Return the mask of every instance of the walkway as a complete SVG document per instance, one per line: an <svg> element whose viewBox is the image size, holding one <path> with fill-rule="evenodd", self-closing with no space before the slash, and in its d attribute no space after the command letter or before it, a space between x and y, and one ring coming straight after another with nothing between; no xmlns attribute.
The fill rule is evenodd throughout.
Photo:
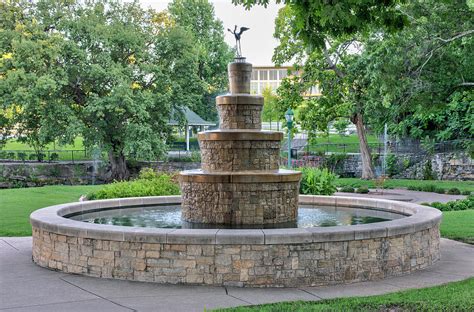
<svg viewBox="0 0 474 312"><path fill-rule="evenodd" d="M474 246L464 244L442 238L441 244L442 259L429 269L406 276L387 279L382 281L325 287L259 289L218 287L163 285L146 283L101 279L60 273L41 268L31 262L31 237L17 238L0 238L0 311L49 311L92 311L202 311L216 308L284 301L303 300L311 301L337 297L375 295L411 288L427 287L464 279L474 276Z"/></svg>
<svg viewBox="0 0 474 312"><path fill-rule="evenodd" d="M460 195L454 195L440 194L431 192L427 192L413 191L402 189L391 189L383 190L383 194L381 189L378 193L376 189L370 189L370 194L365 194L351 193L337 192L333 195L340 196L357 197L374 198L392 200L405 201L409 202L418 203L418 204L427 202L429 203L436 202L440 202L444 203L450 201L466 198L468 196Z"/></svg>

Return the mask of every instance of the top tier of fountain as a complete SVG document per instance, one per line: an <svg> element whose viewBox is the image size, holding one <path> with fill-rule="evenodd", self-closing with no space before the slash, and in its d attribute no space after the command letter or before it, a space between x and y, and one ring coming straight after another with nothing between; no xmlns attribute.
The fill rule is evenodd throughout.
<svg viewBox="0 0 474 312"><path fill-rule="evenodd" d="M279 132L261 130L261 117L264 101L261 95L250 95L250 85L252 65L239 59L228 65L228 70L230 93L215 98L220 119L220 129L198 133L202 162L201 169L180 172L180 183L182 190L182 218L188 222L236 224L270 224L295 221L297 214L300 172L288 170L279 169L280 146L283 134Z"/></svg>

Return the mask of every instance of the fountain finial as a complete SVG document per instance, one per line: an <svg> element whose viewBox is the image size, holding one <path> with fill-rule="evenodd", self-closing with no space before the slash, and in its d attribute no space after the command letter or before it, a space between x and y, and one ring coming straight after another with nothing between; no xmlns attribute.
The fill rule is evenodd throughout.
<svg viewBox="0 0 474 312"><path fill-rule="evenodd" d="M229 29L227 30L234 35L236 42L235 49L236 47L236 55L237 53L235 60L237 62L245 62L245 57L242 56L241 44L240 41L242 33L250 29L251 28L245 27L240 27L240 29L241 30L237 31L237 26L236 24L233 31Z"/></svg>

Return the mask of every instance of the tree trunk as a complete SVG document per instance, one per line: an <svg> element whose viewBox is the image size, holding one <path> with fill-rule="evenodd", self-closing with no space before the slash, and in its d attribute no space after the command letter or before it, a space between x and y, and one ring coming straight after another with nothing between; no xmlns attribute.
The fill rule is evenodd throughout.
<svg viewBox="0 0 474 312"><path fill-rule="evenodd" d="M374 179L374 172L372 163L371 154L368 144L366 135L366 131L363 120L363 116L359 113L358 113L350 119L356 125L359 141L361 158L362 162L362 172L361 179Z"/></svg>
<svg viewBox="0 0 474 312"><path fill-rule="evenodd" d="M109 159L111 166L111 174L110 179L119 181L126 180L130 177L130 173L127 167L125 156L124 157L123 152L118 152L110 151L109 154Z"/></svg>

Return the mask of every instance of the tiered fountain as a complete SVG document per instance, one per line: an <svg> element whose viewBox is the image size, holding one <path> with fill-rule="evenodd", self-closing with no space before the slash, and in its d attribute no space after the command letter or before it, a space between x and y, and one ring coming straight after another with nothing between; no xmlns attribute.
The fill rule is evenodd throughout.
<svg viewBox="0 0 474 312"><path fill-rule="evenodd" d="M180 172L180 181L182 192L182 219L189 222L234 225L238 226L274 224L297 221L299 185L301 173L297 171L279 169L279 160L280 146L283 136L281 132L261 131L261 114L264 102L263 96L250 95L250 84L252 65L245 62L243 58L237 58L238 61L228 65L230 93L216 98L220 121L220 130L202 132L198 134L202 158L202 169Z"/></svg>
<svg viewBox="0 0 474 312"><path fill-rule="evenodd" d="M372 280L409 273L429 266L439 258L439 225L441 214L438 210L413 204L384 200L330 196L298 196L300 172L278 169L281 133L261 130L262 97L249 94L251 65L244 62L235 62L229 65L230 94L218 97L217 102L221 123L220 130L199 133L202 156L202 169L180 172L182 196L162 196L78 202L48 207L34 212L31 216L33 239L33 261L43 267L64 272L100 277L150 282L268 287L324 285ZM352 221L362 216L383 218L376 223L357 225ZM329 223L307 222L307 216L316 220L328 218L330 225L346 225L342 226L321 227ZM298 217L298 204L302 206Z"/></svg>

